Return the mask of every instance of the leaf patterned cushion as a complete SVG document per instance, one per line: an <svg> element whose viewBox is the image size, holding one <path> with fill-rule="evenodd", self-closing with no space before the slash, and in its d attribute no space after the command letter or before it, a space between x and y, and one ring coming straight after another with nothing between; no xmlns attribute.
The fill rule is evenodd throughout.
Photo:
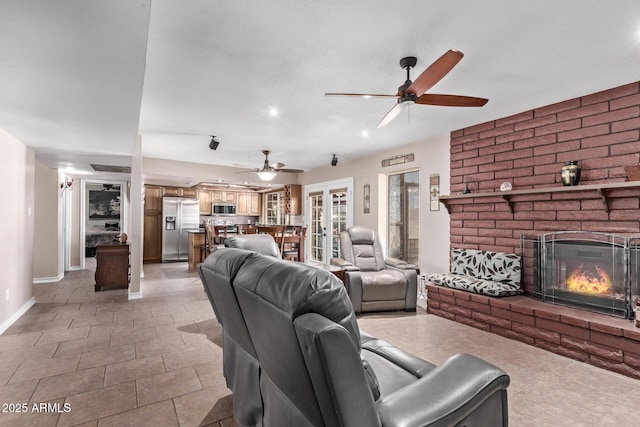
<svg viewBox="0 0 640 427"><path fill-rule="evenodd" d="M437 273L428 276L428 280L432 283L437 285L466 291L486 295L498 297L518 295L522 292L519 287L515 288L504 283L480 279L469 276L458 275L447 273L443 274Z"/></svg>
<svg viewBox="0 0 640 427"><path fill-rule="evenodd" d="M516 295L522 292L520 287L521 273L520 255L468 249L453 249L451 257L451 273L445 274L430 274L428 280L437 285L493 296L503 296Z"/></svg>

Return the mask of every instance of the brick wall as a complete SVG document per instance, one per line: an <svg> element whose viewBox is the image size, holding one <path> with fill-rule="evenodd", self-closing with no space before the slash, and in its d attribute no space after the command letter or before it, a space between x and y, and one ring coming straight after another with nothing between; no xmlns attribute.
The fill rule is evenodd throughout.
<svg viewBox="0 0 640 427"><path fill-rule="evenodd" d="M624 166L638 164L640 160L640 81L616 88L524 112L508 117L451 132L450 194L460 194L467 183L473 193L499 192L500 183L510 181L514 190L562 186L560 172L565 161L578 160L582 167L581 185L626 181ZM607 212L600 194L594 191L513 196L513 214L501 196L484 198L456 199L448 201L450 212L450 247L519 252L520 233L539 233L568 230L600 231L628 235L640 233L640 189L622 189L610 191L610 211Z"/></svg>

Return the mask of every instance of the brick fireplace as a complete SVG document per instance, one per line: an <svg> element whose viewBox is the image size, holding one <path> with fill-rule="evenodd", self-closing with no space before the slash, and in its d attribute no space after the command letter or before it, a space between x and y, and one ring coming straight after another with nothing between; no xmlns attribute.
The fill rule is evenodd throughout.
<svg viewBox="0 0 640 427"><path fill-rule="evenodd" d="M520 253L520 236L569 231L603 232L629 237L640 237L640 185L626 182L624 167L640 163L640 81L623 86L538 108L452 132L450 152L450 195L460 195L467 186L471 193L442 200L450 214L450 247L513 253ZM429 286L430 312L447 317L632 376L640 379L640 330L629 321L591 313L581 315L579 310L554 306L522 296L499 300L475 295ZM576 159L582 168L580 185L567 191L556 191L562 187L561 170L564 163ZM502 182L512 183L513 194L508 196L499 191Z"/></svg>

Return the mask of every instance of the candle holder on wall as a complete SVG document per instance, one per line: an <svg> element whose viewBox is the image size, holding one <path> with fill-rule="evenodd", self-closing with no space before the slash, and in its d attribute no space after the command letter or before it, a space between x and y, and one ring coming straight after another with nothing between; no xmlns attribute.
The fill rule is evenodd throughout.
<svg viewBox="0 0 640 427"><path fill-rule="evenodd" d="M370 213L370 185L368 184L364 184L363 191L363 212L366 213Z"/></svg>

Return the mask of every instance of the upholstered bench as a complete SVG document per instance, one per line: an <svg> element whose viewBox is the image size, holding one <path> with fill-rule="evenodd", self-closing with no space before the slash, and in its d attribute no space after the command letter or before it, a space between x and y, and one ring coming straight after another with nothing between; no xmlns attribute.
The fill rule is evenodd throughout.
<svg viewBox="0 0 640 427"><path fill-rule="evenodd" d="M453 249L451 255L451 272L431 274L427 278L432 284L490 296L512 296L522 293L520 282L521 278L521 257L515 254L466 249Z"/></svg>

